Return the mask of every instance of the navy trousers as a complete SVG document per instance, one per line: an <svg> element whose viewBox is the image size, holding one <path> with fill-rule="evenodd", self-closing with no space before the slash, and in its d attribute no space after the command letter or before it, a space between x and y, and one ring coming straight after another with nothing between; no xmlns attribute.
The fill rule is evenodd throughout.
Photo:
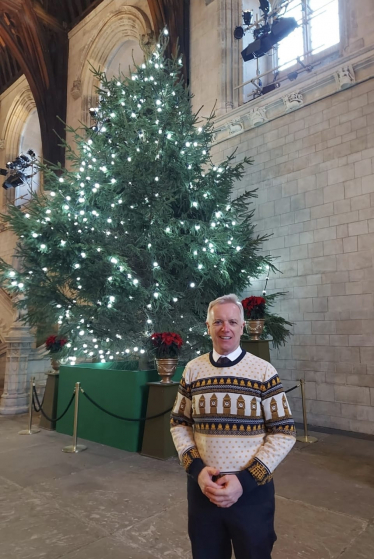
<svg viewBox="0 0 374 559"><path fill-rule="evenodd" d="M228 508L220 508L213 504L201 491L200 487L192 477L188 476L187 490L188 504L188 531L191 542L193 559L231 559L233 546L236 559L271 559L271 553L276 537L274 529L274 517L275 505L273 481L257 487L247 494L243 494L235 504Z"/></svg>

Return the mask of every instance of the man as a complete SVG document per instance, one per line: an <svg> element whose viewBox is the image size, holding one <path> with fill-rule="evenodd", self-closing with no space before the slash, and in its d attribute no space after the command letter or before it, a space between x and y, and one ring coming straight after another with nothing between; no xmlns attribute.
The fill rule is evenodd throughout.
<svg viewBox="0 0 374 559"><path fill-rule="evenodd" d="M213 343L213 351L189 362L185 368L171 417L171 433L180 458L188 474L188 527L194 559L230 559L233 545L236 559L271 559L271 551L276 538L274 530L274 487L271 474L295 444L295 428L286 397L277 373L272 365L241 349L240 340L244 325L244 310L236 295L230 294L216 299L209 304L206 324Z"/></svg>

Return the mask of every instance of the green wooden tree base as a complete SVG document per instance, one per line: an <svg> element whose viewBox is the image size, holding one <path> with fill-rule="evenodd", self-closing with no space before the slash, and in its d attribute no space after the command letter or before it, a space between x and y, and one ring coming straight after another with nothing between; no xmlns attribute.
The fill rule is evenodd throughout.
<svg viewBox="0 0 374 559"><path fill-rule="evenodd" d="M144 432L141 454L150 457L165 460L170 457L177 455L170 432L170 411L159 417L145 422ZM174 404L176 398L178 387L178 383L163 384L158 382L154 383L149 383L149 389L147 411L147 416L153 416L170 409Z"/></svg>
<svg viewBox="0 0 374 559"><path fill-rule="evenodd" d="M43 410L49 418L53 418L57 417L58 397L59 377L59 373L47 373L47 380L46 384L44 397L43 402ZM56 430L56 422L48 419L41 414L39 426L44 429L49 430Z"/></svg>
<svg viewBox="0 0 374 559"><path fill-rule="evenodd" d="M245 341L241 340L241 347L250 353L270 363L270 357L269 342L268 340L250 341L249 340Z"/></svg>

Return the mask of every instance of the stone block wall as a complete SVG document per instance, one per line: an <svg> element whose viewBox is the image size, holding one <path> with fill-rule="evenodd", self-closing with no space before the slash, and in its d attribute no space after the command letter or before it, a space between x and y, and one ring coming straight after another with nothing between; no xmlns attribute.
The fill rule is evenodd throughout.
<svg viewBox="0 0 374 559"><path fill-rule="evenodd" d="M237 194L249 189L258 188L255 216L258 234L272 233L272 237L264 244L264 250L277 258L276 264L280 271L269 276L268 292L287 291L276 311L294 323L292 340L283 348L272 352L272 360L287 388L293 386L298 378L306 380L308 420L310 424L374 434L374 273L373 269L374 229L374 78L348 89L342 91L214 146L214 159L221 160L236 148L236 161L250 155L255 163L247 169L245 177L237 186ZM302 420L300 391L290 393L291 407L297 420ZM265 284L263 279L253 282L252 293L260 294Z"/></svg>

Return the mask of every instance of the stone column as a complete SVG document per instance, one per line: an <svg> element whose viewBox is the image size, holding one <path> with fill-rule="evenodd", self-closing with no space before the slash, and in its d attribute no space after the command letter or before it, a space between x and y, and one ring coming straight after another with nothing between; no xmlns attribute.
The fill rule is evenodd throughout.
<svg viewBox="0 0 374 559"><path fill-rule="evenodd" d="M234 91L234 87L239 84L240 71L239 70L239 42L233 38L234 27L241 22L241 0L220 0L219 4L218 21L219 41L221 56L220 69L219 67L220 77L220 94L221 98L218 103L216 112L217 116L225 114L238 106L238 92Z"/></svg>
<svg viewBox="0 0 374 559"><path fill-rule="evenodd" d="M31 335L29 327L25 325L22 321L15 321L5 340L7 347L4 386L4 391L0 400L0 414L5 415L10 415L24 413L28 411L28 388L27 381L28 357L35 338Z"/></svg>

